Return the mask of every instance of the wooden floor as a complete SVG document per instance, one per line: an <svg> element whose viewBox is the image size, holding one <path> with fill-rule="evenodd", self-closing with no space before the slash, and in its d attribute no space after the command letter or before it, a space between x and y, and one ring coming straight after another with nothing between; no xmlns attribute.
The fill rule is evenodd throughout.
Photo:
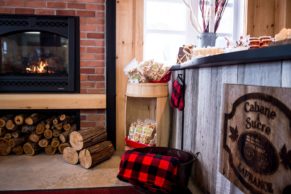
<svg viewBox="0 0 291 194"><path fill-rule="evenodd" d="M48 155L41 154L36 156L28 156L24 155L20 156L0 156L0 191L15 190L27 190L50 189L79 188L105 187L128 186L129 184L119 181L116 177L120 160L120 154L116 154L109 160L89 170L85 169L78 165L71 165L64 162L61 155L48 156Z"/></svg>

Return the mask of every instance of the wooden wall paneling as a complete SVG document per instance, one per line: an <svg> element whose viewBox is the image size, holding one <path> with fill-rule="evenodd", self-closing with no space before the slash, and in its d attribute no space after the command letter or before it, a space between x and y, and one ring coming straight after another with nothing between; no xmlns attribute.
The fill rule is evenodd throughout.
<svg viewBox="0 0 291 194"><path fill-rule="evenodd" d="M291 10L290 12L291 8L291 1L290 0L286 0L286 28L291 28Z"/></svg>
<svg viewBox="0 0 291 194"><path fill-rule="evenodd" d="M284 87L291 87L291 61L283 61L282 64L282 81L281 86Z"/></svg>
<svg viewBox="0 0 291 194"><path fill-rule="evenodd" d="M275 0L248 0L248 4L247 19L248 23L247 25L248 29L247 30L247 34L249 34L252 36L273 35L274 35L275 12Z"/></svg>
<svg viewBox="0 0 291 194"><path fill-rule="evenodd" d="M254 64L250 64L242 66L239 67L238 78L238 84L254 85L275 86L281 86L281 62L266 62L268 63L258 64L259 63Z"/></svg>
<svg viewBox="0 0 291 194"><path fill-rule="evenodd" d="M254 0L247 0L246 3L247 4L246 7L247 12L246 10L247 18L246 16L247 21L246 28L247 26L246 33L248 35L249 35L253 36L254 32L254 22L255 22L253 18L254 18L255 10L254 12L255 2Z"/></svg>
<svg viewBox="0 0 291 194"><path fill-rule="evenodd" d="M125 124L125 94L126 90L127 78L124 74L123 70L126 64L128 64L133 58L137 58L137 60L141 60L142 54L142 44L140 44L140 40L143 40L143 29L139 29L143 26L143 18L141 18L143 15L143 1L127 0L118 0L116 7L116 70L116 136L117 150L124 150ZM136 38L139 38L137 43Z"/></svg>
<svg viewBox="0 0 291 194"><path fill-rule="evenodd" d="M197 123L197 118L198 98L199 70L197 69L194 69L186 71L185 76L185 81L186 85L185 92L185 98L184 119L184 147L183 145L184 150L189 151L195 150L195 142Z"/></svg>
<svg viewBox="0 0 291 194"><path fill-rule="evenodd" d="M279 32L280 30L286 26L286 13L287 15L286 10L287 12L286 8L287 0L275 0L275 21L274 32L275 34Z"/></svg>
<svg viewBox="0 0 291 194"><path fill-rule="evenodd" d="M206 111L203 111L208 108L208 104L210 95L210 87L209 87L211 80L211 68L205 68L203 69L199 69L199 85L198 92L199 90L198 98L199 104L198 102L197 113L197 123L196 134L197 136L194 141L195 141L195 148L197 149L192 151L197 152L201 152L196 163L195 168L195 183L199 186L203 188L201 189L205 191L209 191L209 183L211 179L208 172L209 166L209 161L207 157L207 152L203 152L209 150L207 146L207 135L204 134L211 130L208 127L208 123L210 122L208 119L208 115Z"/></svg>
<svg viewBox="0 0 291 194"><path fill-rule="evenodd" d="M242 194L242 192L234 185L230 182L220 173L219 174L220 158L220 148L218 151L218 158L217 175L215 186L216 184L216 189L215 193L218 194ZM232 66L226 67L222 67L222 81L221 79L222 84L229 83L236 84L238 81L238 66L236 65ZM222 106L220 106L220 114L221 116L218 121L219 123L219 133L221 132L221 128L222 116ZM219 146L221 142L221 135L218 136L219 142ZM223 96L221 96L220 101L223 102ZM221 94L223 94L223 86L221 89Z"/></svg>
<svg viewBox="0 0 291 194"><path fill-rule="evenodd" d="M221 84L221 69L217 68L204 68L199 70L199 87L197 115L197 128L195 142L195 148L194 152L200 152L199 160L196 164L195 173L195 177L194 179L197 185L201 185L203 190L206 192L213 193L215 192L215 188L217 165L218 140L219 132L217 120L219 115L219 107L216 103L220 103L217 96L219 96Z"/></svg>

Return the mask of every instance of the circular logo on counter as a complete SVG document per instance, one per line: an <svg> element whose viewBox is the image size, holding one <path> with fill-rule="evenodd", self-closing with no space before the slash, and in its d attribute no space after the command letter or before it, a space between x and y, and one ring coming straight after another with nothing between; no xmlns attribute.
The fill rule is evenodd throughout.
<svg viewBox="0 0 291 194"><path fill-rule="evenodd" d="M261 93L250 93L242 96L233 102L231 112L225 114L223 128L223 148L229 155L228 160L222 162L228 162L229 170L233 173L223 172L229 176L228 178L236 184L239 179L239 187L243 186L243 191L248 191L256 194L279 193L290 190L291 170L291 112L287 106L277 99L269 95Z"/></svg>

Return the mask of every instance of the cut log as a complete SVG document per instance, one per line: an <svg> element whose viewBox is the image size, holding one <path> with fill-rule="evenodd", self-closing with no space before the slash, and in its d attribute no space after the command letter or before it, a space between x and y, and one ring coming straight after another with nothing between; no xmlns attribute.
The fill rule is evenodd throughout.
<svg viewBox="0 0 291 194"><path fill-rule="evenodd" d="M53 137L59 137L59 136L61 132L61 131L54 129L53 132Z"/></svg>
<svg viewBox="0 0 291 194"><path fill-rule="evenodd" d="M39 150L39 146L35 143L31 142L26 142L23 146L24 153L27 155L33 156L34 155L38 153L40 149Z"/></svg>
<svg viewBox="0 0 291 194"><path fill-rule="evenodd" d="M59 135L60 142L61 141L63 143L68 142L69 138L69 133L70 135L71 131L66 131L62 133Z"/></svg>
<svg viewBox="0 0 291 194"><path fill-rule="evenodd" d="M61 130L62 130L63 126L63 124L61 123L57 123L59 124L54 125L54 129Z"/></svg>
<svg viewBox="0 0 291 194"><path fill-rule="evenodd" d="M63 150L67 147L70 147L69 143L61 143L58 147L58 151L62 154L63 154Z"/></svg>
<svg viewBox="0 0 291 194"><path fill-rule="evenodd" d="M51 142L51 146L54 148L59 148L57 147L61 144L60 143L59 139L55 137L56 138L53 138Z"/></svg>
<svg viewBox="0 0 291 194"><path fill-rule="evenodd" d="M41 139L38 143L39 146L43 148L47 147L49 144L49 140L45 138L43 139Z"/></svg>
<svg viewBox="0 0 291 194"><path fill-rule="evenodd" d="M63 129L66 131L69 131L71 128L71 124L69 123L67 123L63 125Z"/></svg>
<svg viewBox="0 0 291 194"><path fill-rule="evenodd" d="M106 140L107 136L106 130L103 128L98 129L94 128L87 128L89 129L85 129L78 131L73 131L70 135L70 143L73 148L77 150L80 150L96 144L98 143Z"/></svg>
<svg viewBox="0 0 291 194"><path fill-rule="evenodd" d="M23 147L20 145L12 148L12 152L17 155L22 155L23 153Z"/></svg>
<svg viewBox="0 0 291 194"><path fill-rule="evenodd" d="M53 119L56 117L51 117L45 120L45 129L50 129L52 124L53 124Z"/></svg>
<svg viewBox="0 0 291 194"><path fill-rule="evenodd" d="M13 120L8 120L6 123L6 129L10 131L15 131L17 129L17 125L14 124Z"/></svg>
<svg viewBox="0 0 291 194"><path fill-rule="evenodd" d="M40 141L40 136L35 133L31 133L29 136L29 138L28 138L31 142L38 143L39 139Z"/></svg>
<svg viewBox="0 0 291 194"><path fill-rule="evenodd" d="M69 131L65 131L67 132L62 132L64 133L60 134L59 138L62 143L68 142L69 135Z"/></svg>
<svg viewBox="0 0 291 194"><path fill-rule="evenodd" d="M14 121L16 125L23 125L25 117L25 115L23 114L19 114L21 115L17 115L14 117Z"/></svg>
<svg viewBox="0 0 291 194"><path fill-rule="evenodd" d="M0 139L0 155L3 156L8 155L11 151L11 146L10 148L9 143L7 139L1 138Z"/></svg>
<svg viewBox="0 0 291 194"><path fill-rule="evenodd" d="M17 138L12 138L8 140L8 142L11 148L18 146L22 146L26 141L26 138L24 137L21 137Z"/></svg>
<svg viewBox="0 0 291 194"><path fill-rule="evenodd" d="M11 134L13 138L17 138L20 137L20 131L17 130L17 131L12 132Z"/></svg>
<svg viewBox="0 0 291 194"><path fill-rule="evenodd" d="M110 159L114 152L114 148L111 142L109 141L105 141L98 144L91 146L80 151L79 156L80 165L85 168L87 169L93 167L98 164L104 161Z"/></svg>
<svg viewBox="0 0 291 194"><path fill-rule="evenodd" d="M53 125L55 125L59 123L59 121L57 117L56 116L55 119L54 117L52 121Z"/></svg>
<svg viewBox="0 0 291 194"><path fill-rule="evenodd" d="M41 122L37 124L35 131L36 134L40 135L44 133L45 127L45 123L43 122Z"/></svg>
<svg viewBox="0 0 291 194"><path fill-rule="evenodd" d="M61 114L59 117L60 122L61 121L66 121L64 120L68 119L68 116L65 114Z"/></svg>
<svg viewBox="0 0 291 194"><path fill-rule="evenodd" d="M0 128L0 137L3 137L4 136L6 132L6 128Z"/></svg>
<svg viewBox="0 0 291 194"><path fill-rule="evenodd" d="M45 129L44 133L44 137L48 139L51 139L53 135L53 134L52 130L48 129Z"/></svg>
<svg viewBox="0 0 291 194"><path fill-rule="evenodd" d="M65 161L66 162L70 164L74 164L74 165L78 163L78 153L74 148L70 147L66 147L65 149L64 147L63 154L63 158Z"/></svg>
<svg viewBox="0 0 291 194"><path fill-rule="evenodd" d="M27 125L23 125L21 131L23 133L31 133L35 130L36 126L32 125L32 126Z"/></svg>
<svg viewBox="0 0 291 194"><path fill-rule="evenodd" d="M3 128L6 124L7 121L13 118L13 115L6 115L0 118L0 128Z"/></svg>
<svg viewBox="0 0 291 194"><path fill-rule="evenodd" d="M12 138L12 134L10 133L5 133L4 138L4 139L8 139L7 140Z"/></svg>
<svg viewBox="0 0 291 194"><path fill-rule="evenodd" d="M43 120L43 116L37 113L34 113L32 114L28 117L25 118L25 123L28 125L36 125L42 118Z"/></svg>
<svg viewBox="0 0 291 194"><path fill-rule="evenodd" d="M54 155L57 149L57 148L50 146L52 145L47 145L49 146L45 147L45 153L49 155Z"/></svg>

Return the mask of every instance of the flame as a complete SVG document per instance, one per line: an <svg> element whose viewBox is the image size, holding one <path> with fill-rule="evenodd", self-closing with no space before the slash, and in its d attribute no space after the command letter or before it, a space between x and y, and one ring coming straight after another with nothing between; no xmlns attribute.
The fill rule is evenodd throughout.
<svg viewBox="0 0 291 194"><path fill-rule="evenodd" d="M47 61L40 61L38 64L34 65L32 65L26 68L26 71L30 73L47 73L46 68L48 65Z"/></svg>

